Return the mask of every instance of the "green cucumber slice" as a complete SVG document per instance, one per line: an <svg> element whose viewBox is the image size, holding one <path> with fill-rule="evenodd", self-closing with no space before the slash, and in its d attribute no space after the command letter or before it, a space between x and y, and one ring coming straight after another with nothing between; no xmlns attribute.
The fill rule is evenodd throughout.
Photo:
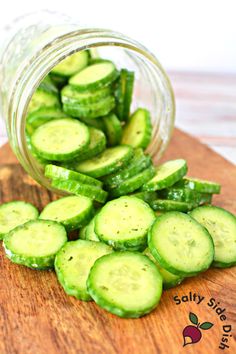
<svg viewBox="0 0 236 354"><path fill-rule="evenodd" d="M130 118L128 123L125 126L123 132L123 136L121 142L122 144L126 144L136 148L140 147L144 149L148 146L151 141L152 131L151 119L149 111L145 109L141 108L139 108L132 114Z"/></svg>
<svg viewBox="0 0 236 354"><path fill-rule="evenodd" d="M41 86L42 87L39 86L33 94L29 103L27 112L28 114L32 112L37 110L42 107L60 107L60 103L59 101L58 94L55 94L55 92L45 90L45 88Z"/></svg>
<svg viewBox="0 0 236 354"><path fill-rule="evenodd" d="M115 252L97 259L90 271L87 282L88 293L99 306L112 313L121 317L136 318L143 316L153 310L157 305L160 299L162 292L162 278L155 264L147 257L139 253L129 252Z"/></svg>
<svg viewBox="0 0 236 354"><path fill-rule="evenodd" d="M40 89L41 91L50 92L48 93L53 93L58 96L58 89L54 83L49 75L47 75L41 82L39 85L38 89Z"/></svg>
<svg viewBox="0 0 236 354"><path fill-rule="evenodd" d="M87 225L85 226L83 226L79 231L78 235L79 239L85 240L86 238L86 231Z"/></svg>
<svg viewBox="0 0 236 354"><path fill-rule="evenodd" d="M108 85L112 83L118 76L118 72L115 66L112 62L99 62L101 63L94 64L87 67L69 79L69 84L76 87L78 91L93 91Z"/></svg>
<svg viewBox="0 0 236 354"><path fill-rule="evenodd" d="M169 188L161 190L159 193L161 197L166 199L180 202L184 202L192 204L194 206L196 206L204 204L210 204L212 199L212 195L211 194L201 193L191 189L187 188L179 188L174 186Z"/></svg>
<svg viewBox="0 0 236 354"><path fill-rule="evenodd" d="M78 156L76 159L78 162L92 158L96 156L105 150L106 146L106 138L104 133L100 130L93 127L89 127L90 138L90 142L86 150L84 151L80 154Z"/></svg>
<svg viewBox="0 0 236 354"><path fill-rule="evenodd" d="M57 222L45 220L33 220L17 227L8 233L4 238L3 245L7 256L12 262L32 268L37 269L46 269L53 268L54 264L54 260L57 253L66 242L67 240L67 235L64 226Z"/></svg>
<svg viewBox="0 0 236 354"><path fill-rule="evenodd" d="M148 191L154 191L163 189L169 187L173 185L184 176L187 172L187 164L185 160L181 159L176 159L178 160L174 160L168 161L157 167L156 172L156 174L153 179L148 182L144 184L142 189Z"/></svg>
<svg viewBox="0 0 236 354"><path fill-rule="evenodd" d="M13 229L18 226L27 222L30 220L37 219L39 214L38 209L37 211L36 207L29 203L21 201L14 201L6 203L0 205L0 240Z"/></svg>
<svg viewBox="0 0 236 354"><path fill-rule="evenodd" d="M102 88L96 91L92 92L79 92L74 86L68 85L61 90L61 97L62 103L75 104L83 105L88 104L86 105L92 104L111 95L112 93L111 88L110 86Z"/></svg>
<svg viewBox="0 0 236 354"><path fill-rule="evenodd" d="M111 112L111 111L115 106L115 100L113 96L107 96L97 102L85 105L73 103L68 103L68 102L63 104L63 110L69 115L76 118L85 118L94 119L105 115Z"/></svg>
<svg viewBox="0 0 236 354"><path fill-rule="evenodd" d="M190 277L208 269L213 261L214 253L214 247L212 239L208 231L191 217L190 216L180 212L167 212L156 219L149 232L148 237L148 246L152 254L161 266L170 272L177 275Z"/></svg>
<svg viewBox="0 0 236 354"><path fill-rule="evenodd" d="M194 208L194 204L185 202L169 200L161 199L156 199L152 201L151 201L150 205L154 210L167 211L174 211L187 212L193 209Z"/></svg>
<svg viewBox="0 0 236 354"><path fill-rule="evenodd" d="M42 125L38 128L34 132L31 137L31 144L40 157L50 160L61 161L73 159L75 157L89 145L90 138L89 134L89 130L87 126L77 120L69 118L65 118L61 119L56 119Z"/></svg>
<svg viewBox="0 0 236 354"><path fill-rule="evenodd" d="M143 253L143 254L147 256L154 262L158 269L162 277L163 281L163 289L167 290L168 289L178 286L184 279L184 278L178 275L173 274L168 271L160 266L160 265L153 256L150 251L149 248L146 248Z"/></svg>
<svg viewBox="0 0 236 354"><path fill-rule="evenodd" d="M155 167L151 166L149 167L138 174L126 180L119 185L115 188L109 191L109 195L114 198L115 197L117 197L131 193L135 191L140 188L143 184L150 180L155 174Z"/></svg>
<svg viewBox="0 0 236 354"><path fill-rule="evenodd" d="M89 51L85 50L73 54L67 57L63 60L51 70L51 73L55 74L59 76L66 77L66 78L76 74L86 67L88 65L89 57Z"/></svg>
<svg viewBox="0 0 236 354"><path fill-rule="evenodd" d="M67 192L71 194L77 195L81 195L87 197L100 203L105 203L108 193L99 187L91 185L85 184L83 184L77 181L73 180L67 180L53 179L51 185L55 188L59 190Z"/></svg>
<svg viewBox="0 0 236 354"><path fill-rule="evenodd" d="M134 149L134 154L132 159L129 163L129 165L125 167L110 175L103 177L103 181L106 186L111 189L116 187L124 181L134 176L145 169L149 167L152 163L151 157L149 155L145 155L142 149L138 148L139 149Z"/></svg>
<svg viewBox="0 0 236 354"><path fill-rule="evenodd" d="M39 217L40 219L49 220L53 220L59 222L64 225L67 231L71 231L79 228L83 226L86 222L92 218L93 214L93 204L90 198L86 197L79 195L81 196L68 196L52 202L50 203L44 208Z"/></svg>
<svg viewBox="0 0 236 354"><path fill-rule="evenodd" d="M141 191L133 193L132 192L131 196L135 196L134 197L142 199L144 201L150 205L151 205L151 202L157 199L157 193L155 192L144 192Z"/></svg>
<svg viewBox="0 0 236 354"><path fill-rule="evenodd" d="M155 220L155 215L151 208L142 200L134 197L126 196L108 202L95 217L95 232L100 240L119 250L139 250L144 248L147 240L147 233L149 228Z"/></svg>
<svg viewBox="0 0 236 354"><path fill-rule="evenodd" d="M215 251L213 266L223 268L232 266L236 264L236 217L232 214L222 208L217 207L213 206L203 206L197 208L190 212L190 215L201 224L208 230L213 240Z"/></svg>
<svg viewBox="0 0 236 354"><path fill-rule="evenodd" d="M101 118L100 120L100 117L91 119L89 118L80 117L79 120L86 124L87 125L98 129L103 131L104 133L105 129L104 124Z"/></svg>
<svg viewBox="0 0 236 354"><path fill-rule="evenodd" d="M133 149L128 146L122 145L120 146L113 147L105 150L97 156L93 158L74 165L75 170L93 177L101 177L116 171L126 164L132 158L133 154Z"/></svg>
<svg viewBox="0 0 236 354"><path fill-rule="evenodd" d="M64 112L59 108L55 107L41 107L38 109L28 114L26 121L26 130L29 135L33 135L32 134L38 127L47 122L54 119L65 118L66 116Z"/></svg>
<svg viewBox="0 0 236 354"><path fill-rule="evenodd" d="M59 89L63 88L67 83L67 77L65 77L55 74L51 72L50 71L49 75L51 79L55 86Z"/></svg>
<svg viewBox="0 0 236 354"><path fill-rule="evenodd" d="M67 294L75 297L81 300L88 301L92 299L88 293L86 283L90 270L96 260L101 257L112 252L112 248L102 243L83 240L77 240L75 241L67 242L66 244L59 252L56 256L55 263L55 270L59 281L62 286Z"/></svg>
<svg viewBox="0 0 236 354"><path fill-rule="evenodd" d="M214 194L219 194L221 189L221 187L218 183L200 179L189 177L184 177L183 180L179 181L177 184L177 186L184 187L194 190L201 193Z"/></svg>
<svg viewBox="0 0 236 354"><path fill-rule="evenodd" d="M95 232L94 227L95 229L95 217L94 217L87 226L86 228L85 235L85 239L89 241L93 241L98 242L100 241L98 237Z"/></svg>
<svg viewBox="0 0 236 354"><path fill-rule="evenodd" d="M125 69L121 69L117 87L115 93L117 101L117 105L116 110L118 116L120 120L128 120L130 112L130 108L132 100L133 89L134 83L134 72L131 72Z"/></svg>
<svg viewBox="0 0 236 354"><path fill-rule="evenodd" d="M122 134L122 128L120 120L117 117L114 113L110 113L110 114L102 118L105 127L105 131L107 138L109 146L114 146L119 144L121 140Z"/></svg>
<svg viewBox="0 0 236 354"><path fill-rule="evenodd" d="M66 168L50 164L47 164L45 168L45 176L51 179L70 180L74 180L79 182L83 184L93 185L95 186L102 187L102 183L98 180L83 174L67 169Z"/></svg>

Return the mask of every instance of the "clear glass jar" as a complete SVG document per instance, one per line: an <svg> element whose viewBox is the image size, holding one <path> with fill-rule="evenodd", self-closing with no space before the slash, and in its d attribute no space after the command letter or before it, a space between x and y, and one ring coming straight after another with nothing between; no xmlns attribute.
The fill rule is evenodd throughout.
<svg viewBox="0 0 236 354"><path fill-rule="evenodd" d="M153 127L153 136L148 151L156 161L161 157L167 146L173 130L175 113L175 105L173 91L167 75L154 55L139 43L119 33L104 29L81 27L72 19L58 14L44 11L19 18L5 30L5 41L1 48L0 56L1 108L1 113L6 121L9 140L12 148L19 161L27 172L39 183L50 189L49 181L44 177L42 168L28 150L26 142L25 127L26 114L28 105L34 91L42 80L56 64L66 57L78 51L94 47L101 57L113 59L118 68L125 67L135 72L135 83L132 110L139 106L147 107L151 112Z"/></svg>

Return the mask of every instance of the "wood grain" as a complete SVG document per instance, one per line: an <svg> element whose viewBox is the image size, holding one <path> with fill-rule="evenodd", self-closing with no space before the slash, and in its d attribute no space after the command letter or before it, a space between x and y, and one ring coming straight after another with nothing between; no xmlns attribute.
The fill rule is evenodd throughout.
<svg viewBox="0 0 236 354"><path fill-rule="evenodd" d="M93 302L87 303L79 301L66 295L57 282L54 272L50 271L36 271L12 264L5 257L1 248L0 257L0 354L7 354L106 354L128 354L132 353L141 354L205 353L210 354L223 352L219 349L222 333L222 323L216 313L206 304L212 296L225 311L227 318L224 324L231 324L233 328L229 342L229 349L224 350L229 353L236 353L235 329L236 321L236 309L235 305L236 293L236 268L222 270L212 269L195 278L186 280L181 286L164 292L159 307L149 315L136 320L118 318L97 307ZM189 136L176 130L171 145L163 158L183 157L188 159L190 175L214 179L222 184L222 194L215 199L215 204L223 206L236 213L236 168L231 164L205 146ZM27 176L19 165L6 145L0 150L0 195L1 203L14 199L26 200L35 204L40 209L53 198L52 194L36 184ZM200 322L209 321L214 323L213 327L203 333L203 337L200 342L183 348L182 329L189 324L188 316L190 311L198 315ZM179 305L175 304L173 297L187 295L190 291L205 297L201 304L186 302Z"/></svg>

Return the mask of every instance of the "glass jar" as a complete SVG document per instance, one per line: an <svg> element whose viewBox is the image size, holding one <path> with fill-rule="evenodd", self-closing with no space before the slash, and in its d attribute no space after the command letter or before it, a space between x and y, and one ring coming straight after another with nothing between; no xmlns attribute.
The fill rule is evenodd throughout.
<svg viewBox="0 0 236 354"><path fill-rule="evenodd" d="M27 108L33 93L41 81L50 71L53 67L66 57L80 50L89 49L95 50L100 56L114 61L118 68L124 67L135 72L135 85L131 111L138 107L145 107L149 109L152 117L153 131L152 141L148 148L148 152L157 160L161 157L167 146L171 136L174 124L175 110L174 95L168 77L155 56L139 43L119 33L104 29L81 27L71 18L47 11L41 11L15 20L13 24L5 29L5 41L0 51L1 113L6 121L8 135L11 146L20 163L31 177L44 186L51 189L49 182L44 176L42 167L31 154L27 147L25 129Z"/></svg>

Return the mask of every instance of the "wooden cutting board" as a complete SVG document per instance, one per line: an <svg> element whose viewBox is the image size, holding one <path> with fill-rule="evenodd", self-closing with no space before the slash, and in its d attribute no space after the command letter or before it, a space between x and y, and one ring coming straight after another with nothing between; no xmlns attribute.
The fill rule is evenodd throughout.
<svg viewBox="0 0 236 354"><path fill-rule="evenodd" d="M220 353L224 351L228 353L236 353L235 329L236 321L236 267L224 270L212 269L197 277L185 280L181 286L165 291L157 309L150 314L140 319L121 319L108 313L101 309L93 302L82 302L66 295L56 280L54 272L50 271L36 271L12 264L5 257L1 246L0 261L0 354L52 354L56 353L81 354L114 354L120 353L124 354L185 353ZM216 180L222 184L222 195L215 197L214 203L236 213L236 167L193 138L177 130L163 159L182 157L188 159L190 175ZM15 159L7 144L0 151L0 203L16 199L25 200L33 203L40 209L53 198L50 192L39 186L26 175ZM198 316L198 321L202 323L207 321L213 323L213 328L206 330L202 330L202 339L197 343L183 347L183 329L190 324L189 315L190 311ZM223 334L230 340L226 343L230 348L220 349ZM195 293L198 300L193 301ZM221 314L222 321L216 311ZM198 295L202 300L199 304ZM219 305L214 309L214 305Z"/></svg>

